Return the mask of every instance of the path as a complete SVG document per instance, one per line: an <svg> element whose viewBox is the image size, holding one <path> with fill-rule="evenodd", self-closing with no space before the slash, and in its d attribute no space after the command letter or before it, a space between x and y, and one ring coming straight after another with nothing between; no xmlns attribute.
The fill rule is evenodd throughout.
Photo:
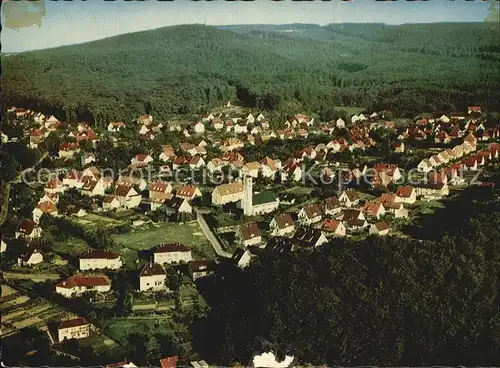
<svg viewBox="0 0 500 368"><path fill-rule="evenodd" d="M217 238L214 234L211 229L206 222L202 214L197 210L197 220L204 234L213 246L214 250L218 256L227 258L231 258L232 254L225 251Z"/></svg>

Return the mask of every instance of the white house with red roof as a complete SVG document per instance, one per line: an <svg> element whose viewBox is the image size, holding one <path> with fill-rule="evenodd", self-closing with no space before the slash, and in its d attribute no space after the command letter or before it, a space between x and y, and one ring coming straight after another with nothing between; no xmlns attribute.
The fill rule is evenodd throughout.
<svg viewBox="0 0 500 368"><path fill-rule="evenodd" d="M345 236L346 234L346 228L342 221L338 220L330 219L325 219L321 225L321 229L326 231L328 234L332 235L341 236Z"/></svg>
<svg viewBox="0 0 500 368"><path fill-rule="evenodd" d="M192 260L191 249L185 245L178 243L171 243L169 244L162 244L158 246L154 252L154 262L160 264L167 264L184 262L188 262Z"/></svg>
<svg viewBox="0 0 500 368"><path fill-rule="evenodd" d="M70 298L74 296L78 296L84 293L89 292L97 292L102 293L107 292L111 290L111 280L107 276L103 275L89 275L77 274L70 277L56 284L56 293L63 295L65 297Z"/></svg>
<svg viewBox="0 0 500 368"><path fill-rule="evenodd" d="M110 132L118 132L126 127L126 125L124 122L120 121L121 122L110 122L108 125L107 130Z"/></svg>
<svg viewBox="0 0 500 368"><path fill-rule="evenodd" d="M376 223L371 225L369 231L370 234L383 235L387 235L389 232L389 227L387 223L385 222L378 222Z"/></svg>
<svg viewBox="0 0 500 368"><path fill-rule="evenodd" d="M400 186L397 188L396 195L396 200L403 203L413 204L416 200L416 191L413 187L409 186Z"/></svg>
<svg viewBox="0 0 500 368"><path fill-rule="evenodd" d="M47 202L42 202L37 205L32 212L34 222L39 223L39 221L42 215L45 214L53 216L58 216L58 211L56 206L53 202L49 201L45 201Z"/></svg>
<svg viewBox="0 0 500 368"><path fill-rule="evenodd" d="M480 106L468 106L468 114L477 113L481 113L482 111Z"/></svg>
<svg viewBox="0 0 500 368"><path fill-rule="evenodd" d="M287 160L281 169L280 173L281 175L281 181L285 181L289 179L293 180L297 182L301 180L302 178L302 170L299 164L299 163L292 159L293 160Z"/></svg>
<svg viewBox="0 0 500 368"><path fill-rule="evenodd" d="M79 339L86 338L90 336L90 323L83 317L79 317L61 321L58 327L58 341L61 342L67 339Z"/></svg>
<svg viewBox="0 0 500 368"><path fill-rule="evenodd" d="M166 285L167 275L165 270L161 264L155 263L147 263L143 268L139 276L139 291L143 292L146 291L150 291L154 292L161 291L167 291Z"/></svg>
<svg viewBox="0 0 500 368"><path fill-rule="evenodd" d="M60 193L65 191L67 188L62 181L61 181L56 177L54 176L47 182L44 188L44 192L50 194Z"/></svg>
<svg viewBox="0 0 500 368"><path fill-rule="evenodd" d="M128 209L138 207L142 199L142 195L137 192L132 186L117 185L115 191L115 196L120 202L120 206Z"/></svg>
<svg viewBox="0 0 500 368"><path fill-rule="evenodd" d="M104 196L105 192L105 188L104 181L101 179L97 180L93 180L85 181L82 186L80 191L82 195L91 196L89 197L98 196Z"/></svg>
<svg viewBox="0 0 500 368"><path fill-rule="evenodd" d="M29 146L31 148L38 148L38 145L42 142L45 137L44 133L42 130L38 129L36 130L35 130L30 133L29 140L30 141Z"/></svg>
<svg viewBox="0 0 500 368"><path fill-rule="evenodd" d="M103 200L102 204L103 210L108 211L120 208L121 204L119 199L114 195L107 195Z"/></svg>
<svg viewBox="0 0 500 368"><path fill-rule="evenodd" d="M137 167L142 167L146 166L150 163L154 161L154 159L149 154L145 154L141 153L142 154L137 154L131 161L131 165Z"/></svg>
<svg viewBox="0 0 500 368"><path fill-rule="evenodd" d="M79 144L74 142L69 142L71 143L61 143L59 146L59 157L62 158L73 158L76 153L80 152L80 148Z"/></svg>
<svg viewBox="0 0 500 368"><path fill-rule="evenodd" d="M180 187L175 190L175 196L179 197L184 199L191 200L197 197L201 197L202 195L201 191L200 190L197 186L193 185L185 185Z"/></svg>
<svg viewBox="0 0 500 368"><path fill-rule="evenodd" d="M32 239L38 238L41 236L42 232L41 226L40 228L37 223L31 220L27 219L24 219L19 222L15 231L15 237L16 239L21 238L25 238L29 240Z"/></svg>
<svg viewBox="0 0 500 368"><path fill-rule="evenodd" d="M79 266L80 270L84 271L88 270L107 269L118 270L122 265L121 257L119 253L102 250L93 249L86 252L79 257Z"/></svg>

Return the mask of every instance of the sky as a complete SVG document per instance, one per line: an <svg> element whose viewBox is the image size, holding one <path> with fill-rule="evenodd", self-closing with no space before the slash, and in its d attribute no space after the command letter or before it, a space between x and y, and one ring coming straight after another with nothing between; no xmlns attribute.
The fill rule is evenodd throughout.
<svg viewBox="0 0 500 368"><path fill-rule="evenodd" d="M180 24L190 24L194 23L211 25L313 23L321 25L346 22L400 24L409 23L458 22L479 22L485 19L489 5L488 1L441 0L419 1L393 1L383 2L371 0L293 1L288 0L278 1L266 0L244 1L194 1L186 0L164 1L151 0L139 1L106 1L100 0L78 1L64 1L38 0L39 8L28 4L26 0L2 0L2 23L4 27L1 32L2 52L9 53L54 47L91 41L121 34ZM44 4L46 14L40 13L40 7Z"/></svg>

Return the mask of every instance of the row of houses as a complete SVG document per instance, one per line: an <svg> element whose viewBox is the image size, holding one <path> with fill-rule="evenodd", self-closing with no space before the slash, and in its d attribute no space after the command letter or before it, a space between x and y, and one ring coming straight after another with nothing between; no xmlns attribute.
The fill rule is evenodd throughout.
<svg viewBox="0 0 500 368"><path fill-rule="evenodd" d="M391 214L396 218L403 218L408 216L408 210L404 208L405 203L416 203L416 191L413 187L401 186L395 194L385 194L375 201L365 201L363 205L359 205L364 197L362 193L352 189L344 190L338 198L334 196L325 199L319 203L306 205L299 210L296 216L290 213L282 213L274 216L269 224L269 235L275 237L291 237L299 243L307 244L300 239L315 239L314 244L326 242L327 236L346 236L349 232L357 233L368 228L369 224L366 218L378 220L386 214ZM237 237L241 244L246 247L265 246L262 240L262 232L255 222L241 226L238 231ZM378 227L383 228L385 226L379 225L370 228L370 233L379 233ZM387 233L390 229L386 225L381 234ZM309 229L315 236L307 236ZM297 234L298 228L302 230ZM372 225L379 224L379 221Z"/></svg>
<svg viewBox="0 0 500 368"><path fill-rule="evenodd" d="M178 243L170 243L168 244L161 244L154 249L152 261L144 266L139 275L139 291L157 291L166 290L167 274L164 265L187 263L193 279L205 276L213 271L213 260L194 260L191 249L186 245ZM68 298L74 297L90 291L102 293L110 291L111 287L111 282L109 278L102 274L76 274L56 284L56 292ZM91 249L78 257L80 271L113 270L117 270L121 268L123 263L120 254L111 251Z"/></svg>

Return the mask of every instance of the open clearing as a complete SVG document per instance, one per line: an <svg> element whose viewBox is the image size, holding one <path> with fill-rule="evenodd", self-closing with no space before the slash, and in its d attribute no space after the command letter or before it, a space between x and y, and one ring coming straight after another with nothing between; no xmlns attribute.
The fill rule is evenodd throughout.
<svg viewBox="0 0 500 368"><path fill-rule="evenodd" d="M141 251L139 250L151 249L162 243L174 243L178 242L189 246L193 251L195 257L202 258L208 257L213 259L214 255L213 249L203 233L197 222L192 222L183 224L175 223L167 223L151 227L144 230L136 230L123 234L111 235L117 244L130 250Z"/></svg>
<svg viewBox="0 0 500 368"><path fill-rule="evenodd" d="M437 208L444 208L444 206L442 202L437 200L423 201L420 200L415 202L415 204L411 205L411 209L415 212L421 214L430 214L434 213Z"/></svg>
<svg viewBox="0 0 500 368"><path fill-rule="evenodd" d="M152 336L156 334L165 335L174 335L174 327L169 314L167 318L162 318L162 316L157 315L149 317L113 318L107 321L106 325L104 328L105 334L120 344L125 346L129 343L128 338L130 335L138 333L147 336Z"/></svg>
<svg viewBox="0 0 500 368"><path fill-rule="evenodd" d="M88 213L84 216L76 219L81 225L89 227L113 227L125 224L123 221L117 220L107 216L101 215L94 213Z"/></svg>
<svg viewBox="0 0 500 368"><path fill-rule="evenodd" d="M364 107L348 106L334 106L334 109L338 111L342 110L346 111L348 115L357 114L358 114L366 109Z"/></svg>
<svg viewBox="0 0 500 368"><path fill-rule="evenodd" d="M69 237L66 241L62 242L55 242L51 247L51 251L52 249L55 253L62 254L67 254L71 256L76 256L81 254L88 250L89 248L88 244L83 240L79 238Z"/></svg>

